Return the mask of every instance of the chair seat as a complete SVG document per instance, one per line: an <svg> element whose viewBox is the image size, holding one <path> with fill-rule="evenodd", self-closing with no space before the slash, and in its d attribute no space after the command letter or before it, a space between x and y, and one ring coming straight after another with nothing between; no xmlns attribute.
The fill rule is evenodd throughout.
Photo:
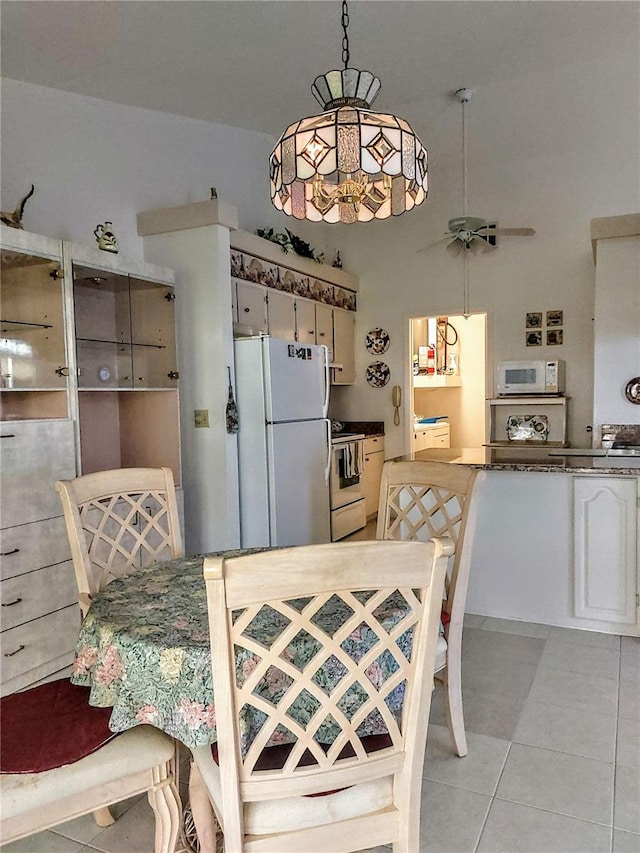
<svg viewBox="0 0 640 853"><path fill-rule="evenodd" d="M439 634L437 639L435 664L434 668L434 672L438 672L445 667L447 662L446 658L447 654L447 642L444 636Z"/></svg>
<svg viewBox="0 0 640 853"><path fill-rule="evenodd" d="M251 835L264 835L321 826L368 813L374 813L393 805L393 791L392 776L377 781L355 785L326 795L314 797L290 797L271 801L249 802L244 805L244 831ZM210 747L191 749L207 789L215 793L213 799L220 803L222 791L219 768L214 761Z"/></svg>
<svg viewBox="0 0 640 853"><path fill-rule="evenodd" d="M0 745L0 770L1 774L28 773L39 773L74 763L90 754L116 736L109 728L111 708L97 708L89 705L90 688L73 685L68 679L61 679L38 686L25 692L14 693L3 698L1 704L3 736Z"/></svg>
<svg viewBox="0 0 640 853"><path fill-rule="evenodd" d="M174 741L159 730L147 725L141 725L115 737L98 750L73 764L39 773L2 775L2 816L3 820L44 807L59 800L63 791L65 798L71 798L98 786L104 787L111 783L114 790L113 802L117 801L119 791L118 780L148 770L172 759L174 752Z"/></svg>

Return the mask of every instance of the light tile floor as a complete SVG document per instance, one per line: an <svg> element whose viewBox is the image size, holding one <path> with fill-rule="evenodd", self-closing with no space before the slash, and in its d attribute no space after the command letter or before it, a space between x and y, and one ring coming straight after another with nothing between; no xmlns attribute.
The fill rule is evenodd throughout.
<svg viewBox="0 0 640 853"><path fill-rule="evenodd" d="M441 690L434 694L424 773L420 853L640 853L640 640L469 615L465 624L463 656L464 703L469 753L463 760L452 753ZM77 853L96 850L105 853L150 853L153 849L153 819L145 797L118 805L118 819L112 827L100 830L89 816L2 848L3 853Z"/></svg>

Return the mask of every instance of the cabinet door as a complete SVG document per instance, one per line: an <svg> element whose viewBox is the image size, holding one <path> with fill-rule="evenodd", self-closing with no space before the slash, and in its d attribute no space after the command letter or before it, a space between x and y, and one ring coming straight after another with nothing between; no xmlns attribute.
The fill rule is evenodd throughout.
<svg viewBox="0 0 640 853"><path fill-rule="evenodd" d="M367 518L375 514L378 508L380 484L384 459L384 451L378 451L365 454L365 464L363 476L363 480L365 501L365 510Z"/></svg>
<svg viewBox="0 0 640 853"><path fill-rule="evenodd" d="M133 388L133 372L131 350L131 320L128 276L120 275L86 267L73 265L76 349L79 373L78 388Z"/></svg>
<svg viewBox="0 0 640 853"><path fill-rule="evenodd" d="M67 380L60 368L66 366L62 285L59 262L2 250L2 275L0 283L0 301L2 316L0 322L0 384L3 389L66 389Z"/></svg>
<svg viewBox="0 0 640 853"><path fill-rule="evenodd" d="M295 308L295 298L291 295L274 290L270 290L267 295L268 331L271 336L282 339L291 341L295 340L296 321Z"/></svg>
<svg viewBox="0 0 640 853"><path fill-rule="evenodd" d="M175 296L172 287L157 283L130 278L131 333L132 345L133 385L138 388L151 387L158 388L175 386L177 369L175 331Z"/></svg>
<svg viewBox="0 0 640 853"><path fill-rule="evenodd" d="M433 439L432 430L424 429L422 430L418 430L414 432L414 443L413 450L418 451L428 449L433 446L432 439Z"/></svg>
<svg viewBox="0 0 640 853"><path fill-rule="evenodd" d="M352 384L355 379L355 358L354 349L355 317L354 313L343 309L333 308L334 359L335 362L343 366L333 372L333 384Z"/></svg>
<svg viewBox="0 0 640 853"><path fill-rule="evenodd" d="M238 324L255 334L266 333L268 329L266 294L265 288L254 284L237 281L237 298Z"/></svg>
<svg viewBox="0 0 640 853"><path fill-rule="evenodd" d="M575 617L594 619L609 623L636 624L637 564L637 480L602 476L574 478L574 521Z"/></svg>
<svg viewBox="0 0 640 853"><path fill-rule="evenodd" d="M314 301L303 299L295 299L296 323L296 339L298 342L316 344L316 307Z"/></svg>
<svg viewBox="0 0 640 853"><path fill-rule="evenodd" d="M321 303L315 303L316 335L316 343L320 345L327 345L329 352L329 363L334 361L333 313L331 306Z"/></svg>

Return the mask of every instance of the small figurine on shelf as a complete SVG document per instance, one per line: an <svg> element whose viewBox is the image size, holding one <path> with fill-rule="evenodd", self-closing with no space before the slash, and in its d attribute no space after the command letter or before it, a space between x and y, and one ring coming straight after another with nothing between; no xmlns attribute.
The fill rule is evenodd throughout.
<svg viewBox="0 0 640 853"><path fill-rule="evenodd" d="M334 260L332 264L333 267L338 269L342 269L342 262L339 251L336 251L335 259Z"/></svg>
<svg viewBox="0 0 640 853"><path fill-rule="evenodd" d="M113 253L118 253L117 239L112 229L112 223L109 221L105 221L104 224L99 224L94 231L99 249Z"/></svg>

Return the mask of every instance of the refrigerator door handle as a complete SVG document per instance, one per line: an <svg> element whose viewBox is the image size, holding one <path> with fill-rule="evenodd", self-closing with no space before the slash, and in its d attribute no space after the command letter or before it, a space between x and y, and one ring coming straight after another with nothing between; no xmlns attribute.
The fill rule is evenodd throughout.
<svg viewBox="0 0 640 853"><path fill-rule="evenodd" d="M328 485L329 482L332 458L332 428L330 419L325 419L325 423L327 431L327 463L325 469L325 480Z"/></svg>
<svg viewBox="0 0 640 853"><path fill-rule="evenodd" d="M322 349L324 353L324 362L325 384L325 394L322 411L325 418L328 414L329 399L330 389L330 379L329 356L328 346L322 344Z"/></svg>

